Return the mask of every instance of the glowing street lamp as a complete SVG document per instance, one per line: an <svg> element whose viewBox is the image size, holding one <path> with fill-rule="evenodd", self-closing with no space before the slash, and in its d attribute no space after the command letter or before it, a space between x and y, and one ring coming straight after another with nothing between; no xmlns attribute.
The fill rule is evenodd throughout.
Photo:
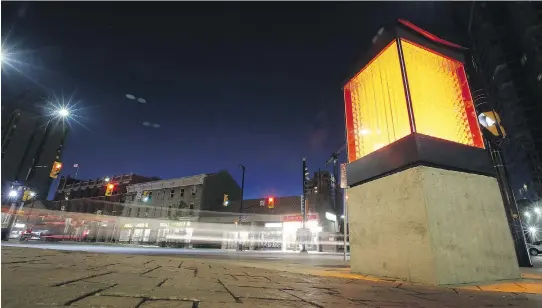
<svg viewBox="0 0 542 308"><path fill-rule="evenodd" d="M65 118L69 116L70 115L70 111L68 109L64 108L59 108L61 109L57 110L57 113L60 117Z"/></svg>
<svg viewBox="0 0 542 308"><path fill-rule="evenodd" d="M530 212L527 211L524 213L525 217L530 218L531 216Z"/></svg>
<svg viewBox="0 0 542 308"><path fill-rule="evenodd" d="M11 190L8 195L10 198L16 198L18 196L18 192L15 190Z"/></svg>
<svg viewBox="0 0 542 308"><path fill-rule="evenodd" d="M535 207L534 210L534 212L538 215L542 214L541 213L541 209L539 207Z"/></svg>
<svg viewBox="0 0 542 308"><path fill-rule="evenodd" d="M537 233L538 229L536 227L532 226L528 228L528 231L533 235Z"/></svg>

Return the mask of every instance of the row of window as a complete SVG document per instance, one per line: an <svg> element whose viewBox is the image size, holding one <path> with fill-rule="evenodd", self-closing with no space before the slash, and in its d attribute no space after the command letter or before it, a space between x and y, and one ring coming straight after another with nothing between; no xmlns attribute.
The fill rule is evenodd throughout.
<svg viewBox="0 0 542 308"><path fill-rule="evenodd" d="M171 215L173 207L174 206L170 205L165 209L165 216L164 214L164 207L138 207L140 208L129 207L128 210L127 216L130 217L132 216L132 212L135 211L137 217L147 217L150 213L154 214L151 216L156 217L156 213L158 212L161 214L158 216L163 217L163 216L167 217ZM194 203L190 203L189 208L188 215L191 216L193 215L194 205Z"/></svg>
<svg viewBox="0 0 542 308"><path fill-rule="evenodd" d="M185 196L185 190L186 189L182 188L181 189L177 191L174 189L169 190L169 198L165 199L168 194L166 190L159 191L161 190L155 191L157 200L168 200L175 199L178 191L179 195L180 199L181 198ZM197 192L197 186L192 186L191 189L191 196L195 196ZM146 195L150 198L149 199L153 197L153 192L151 191Z"/></svg>

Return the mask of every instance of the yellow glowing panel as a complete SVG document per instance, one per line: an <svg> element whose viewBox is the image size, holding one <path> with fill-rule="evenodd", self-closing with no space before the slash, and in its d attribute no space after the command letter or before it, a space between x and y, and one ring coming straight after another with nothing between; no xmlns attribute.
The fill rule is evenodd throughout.
<svg viewBox="0 0 542 308"><path fill-rule="evenodd" d="M397 44L394 40L359 73L345 86L344 90L346 110L346 120L349 158L350 162L360 158L410 134L410 129L406 98L403 83Z"/></svg>
<svg viewBox="0 0 542 308"><path fill-rule="evenodd" d="M482 148L484 147L474 109L463 65L459 62L414 44L405 40L401 40L402 48L416 129L418 133L463 144Z"/></svg>

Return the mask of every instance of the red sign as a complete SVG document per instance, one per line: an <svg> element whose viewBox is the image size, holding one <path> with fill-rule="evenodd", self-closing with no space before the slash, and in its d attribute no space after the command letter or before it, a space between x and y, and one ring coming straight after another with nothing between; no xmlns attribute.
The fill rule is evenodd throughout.
<svg viewBox="0 0 542 308"><path fill-rule="evenodd" d="M284 215L286 216L282 216L282 221L285 222L299 222L303 221L303 216L301 215ZM306 218L308 220L306 221L313 220L318 220L318 214L308 214Z"/></svg>

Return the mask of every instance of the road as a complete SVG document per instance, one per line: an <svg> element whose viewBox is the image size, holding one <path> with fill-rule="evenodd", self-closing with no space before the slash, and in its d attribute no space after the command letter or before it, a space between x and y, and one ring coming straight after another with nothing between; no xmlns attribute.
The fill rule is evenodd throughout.
<svg viewBox="0 0 542 308"><path fill-rule="evenodd" d="M242 251L211 249L193 249L171 248L163 248L152 246L132 246L116 244L104 244L56 243L50 243L36 242L24 243L4 242L1 246L23 247L69 251L76 251L96 253L159 256L174 256L197 259L202 259L218 261L241 262L248 265L250 263L255 266L268 268L283 269L299 272L306 272L311 268L344 268L349 267L348 262L344 262L342 253L325 253L311 252L307 254L296 252L268 251ZM525 272L538 273L542 273L542 256L531 257L534 267L529 269L525 268Z"/></svg>
<svg viewBox="0 0 542 308"><path fill-rule="evenodd" d="M242 251L211 249L191 249L150 247L115 245L84 244L74 243L46 243L38 242L22 243L4 242L1 246L22 247L71 251L113 254L146 255L159 256L180 256L190 258L206 259L244 262L270 262L293 266L297 265L323 267L345 267L347 263L343 262L343 253L324 253L312 252L305 254L297 252L267 251Z"/></svg>

